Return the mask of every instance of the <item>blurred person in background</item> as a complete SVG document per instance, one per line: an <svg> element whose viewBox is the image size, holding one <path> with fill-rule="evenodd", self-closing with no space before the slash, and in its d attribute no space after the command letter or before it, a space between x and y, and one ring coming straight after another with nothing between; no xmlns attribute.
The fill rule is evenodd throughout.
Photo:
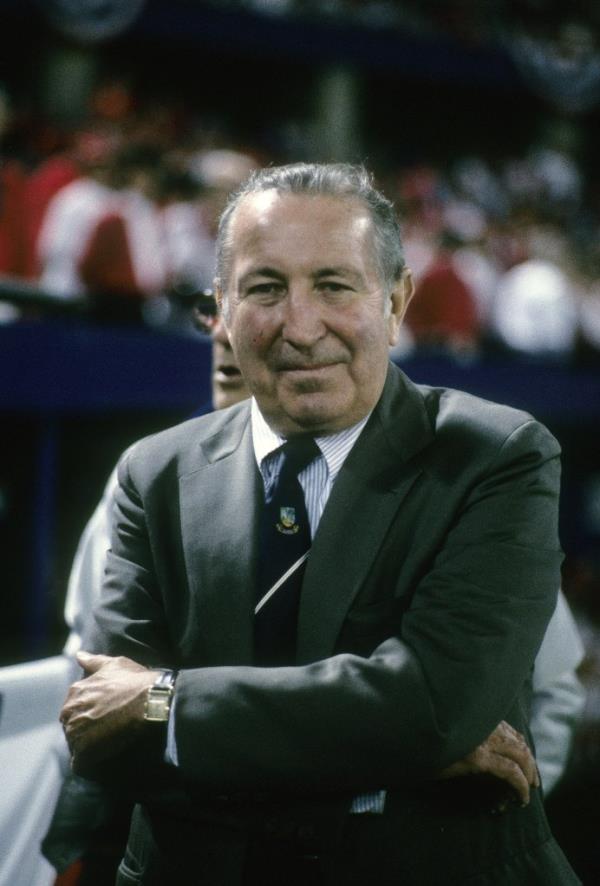
<svg viewBox="0 0 600 886"><path fill-rule="evenodd" d="M553 263L539 259L529 259L514 266L500 278L495 294L491 316L491 334L506 348L512 352L531 357L561 360L569 359L574 351L578 327L578 308L573 283L561 269Z"/></svg>
<svg viewBox="0 0 600 886"><path fill-rule="evenodd" d="M214 276L214 243L204 224L202 211L203 187L187 170L174 167L167 156L162 182L163 204L163 219L168 257L170 280L169 290L184 297L211 287Z"/></svg>
<svg viewBox="0 0 600 886"><path fill-rule="evenodd" d="M3 143L11 123L11 107L8 93L0 83L0 275L21 275L24 270L24 227L23 204L26 181L25 172L20 162L3 153Z"/></svg>
<svg viewBox="0 0 600 886"><path fill-rule="evenodd" d="M161 187L163 171L162 150L150 144L127 144L115 156L112 173L113 191L110 199L96 216L77 266L79 276L91 301L93 317L104 322L142 322L145 302L164 293L169 287L169 261L161 204Z"/></svg>
<svg viewBox="0 0 600 886"><path fill-rule="evenodd" d="M578 357L582 363L593 366L599 366L600 360L600 253L590 251L582 264L581 273L581 298L579 306L579 328Z"/></svg>
<svg viewBox="0 0 600 886"><path fill-rule="evenodd" d="M189 171L202 187L201 213L206 234L215 242L217 233L218 221L227 201L229 194L243 182L259 166L254 158L242 152L225 148L198 151L189 161Z"/></svg>
<svg viewBox="0 0 600 886"><path fill-rule="evenodd" d="M440 236L438 248L432 263L426 268L416 286L415 297L408 309L405 321L413 337L415 344L419 349L462 356L475 353L479 345L481 329L480 315L475 295L454 261L454 253L463 245L463 241L453 230L445 229Z"/></svg>
<svg viewBox="0 0 600 886"><path fill-rule="evenodd" d="M162 222L168 269L168 291L146 303L143 319L151 325L186 332L190 330L190 296L197 291L210 288L214 278L216 221L230 192L240 185L252 169L256 168L256 161L247 154L225 149L193 151L176 149L169 152L164 159L161 189Z"/></svg>
<svg viewBox="0 0 600 886"><path fill-rule="evenodd" d="M131 803L99 785L66 772L64 784L43 849L44 854L59 872L57 886L100 886L113 882L118 864L123 855L131 811ZM79 671L74 657L81 647L82 637L100 592L107 552L109 548L115 492L117 487L117 471L115 467L108 480L102 497L84 530L78 545L69 578L65 606L65 620L70 630L63 652L73 660L73 680ZM194 414L201 415L214 409L223 409L245 399L249 394L235 359L223 323L218 316L214 296L208 293L197 295L193 310L193 323L200 332L211 337L211 401L200 406ZM58 751L63 757L66 752L65 746Z"/></svg>
<svg viewBox="0 0 600 886"><path fill-rule="evenodd" d="M97 130L84 130L76 136L74 155L79 173L73 180L61 187L49 201L42 219L36 246L39 285L43 290L65 299L80 297L87 291L81 272L81 262L98 221L114 202L116 196L113 179L113 165L115 161L116 139L112 133Z"/></svg>

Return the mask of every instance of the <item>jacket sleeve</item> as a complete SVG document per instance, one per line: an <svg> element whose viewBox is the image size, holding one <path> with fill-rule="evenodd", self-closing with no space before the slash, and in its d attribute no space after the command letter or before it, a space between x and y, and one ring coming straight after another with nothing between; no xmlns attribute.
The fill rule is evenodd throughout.
<svg viewBox="0 0 600 886"><path fill-rule="evenodd" d="M555 603L562 557L557 539L557 508L559 477L559 450L555 440L536 422L527 422L511 434L489 460L485 471L466 499L434 561L417 586L407 612L390 627L390 635L367 659L346 653L301 667L270 669L233 667L192 670L182 673L178 682L175 728L180 766L186 774L207 785L258 788L340 788L367 789L430 777L480 744L517 705Z"/></svg>
<svg viewBox="0 0 600 886"><path fill-rule="evenodd" d="M519 692L528 678L547 623L555 606L561 556L557 540L557 507L559 480L559 448L554 439L536 422L526 421L490 452L480 476L467 493L433 562L415 587L408 610L390 624L389 635L368 658L346 653L302 666L272 669L242 666L194 668L181 671L176 689L175 733L180 774L204 788L218 790L358 790L386 787L431 777L475 748L519 703ZM94 642L97 651L127 655L146 664L169 664L168 630L150 550L142 500L124 464L117 499L117 522Z"/></svg>

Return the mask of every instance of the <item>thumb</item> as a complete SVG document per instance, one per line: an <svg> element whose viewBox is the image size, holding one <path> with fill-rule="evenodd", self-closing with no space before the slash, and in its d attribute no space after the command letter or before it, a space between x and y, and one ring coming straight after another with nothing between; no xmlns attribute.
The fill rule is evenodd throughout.
<svg viewBox="0 0 600 886"><path fill-rule="evenodd" d="M81 650L76 653L77 661L87 673L94 673L111 660L109 656L98 654L92 654L82 650Z"/></svg>

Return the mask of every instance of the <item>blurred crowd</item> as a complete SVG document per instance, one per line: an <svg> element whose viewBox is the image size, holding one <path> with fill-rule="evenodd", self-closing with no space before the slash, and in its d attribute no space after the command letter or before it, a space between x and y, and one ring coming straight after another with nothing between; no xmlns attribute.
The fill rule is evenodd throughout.
<svg viewBox="0 0 600 886"><path fill-rule="evenodd" d="M19 131L19 150L6 154L0 168L0 273L34 282L45 292L65 300L87 299L93 316L99 321L178 323L177 306L187 307L185 298L211 285L213 274L215 222L230 190L242 181L258 163L258 159L226 145L209 129L182 134L175 114L162 105L135 109L132 95L123 83L110 83L95 92L91 117L78 127L65 130L34 125L29 132ZM0 134L10 135L12 118L7 97L0 92Z"/></svg>
<svg viewBox="0 0 600 886"><path fill-rule="evenodd" d="M263 149L235 142L216 124L203 125L167 102L137 101L125 83L114 81L97 87L87 121L67 131L38 125L27 131L5 93L0 90L0 158L0 274L28 281L61 300L85 300L97 321L146 323L173 328L187 328L191 297L212 285L216 221L229 193L258 165L297 159L301 156L267 156ZM383 190L394 200L402 217L407 261L417 280L417 295L409 311L398 357L418 349L467 356L495 349L561 361L596 361L600 355L599 215L595 195L578 160L577 134L565 121L549 129L543 140L523 156L459 157L444 167L429 165L378 169ZM0 316L5 320L19 318L16 306L4 304Z"/></svg>
<svg viewBox="0 0 600 886"><path fill-rule="evenodd" d="M557 0L484 0L474 3L463 0L447 0L441 4L438 0L203 0L205 5L240 11L249 11L278 16L304 17L337 21L375 28L393 28L425 34L449 34L470 43L486 42L495 37L499 30L509 26L547 33L565 19L565 4ZM571 0L569 18L581 18L593 26L600 24L600 12L594 5L581 0Z"/></svg>
<svg viewBox="0 0 600 886"><path fill-rule="evenodd" d="M0 85L0 322L16 322L32 314L15 299L2 301L12 283L28 283L63 303L83 304L97 322L139 324L193 333L189 307L213 281L216 222L230 192L260 165L304 159L289 141L280 153L235 138L225 122L203 119L183 111L176 100L141 99L122 81L107 81L94 90L88 119L68 128L27 117ZM397 164L374 165L383 191L396 203L402 222L406 259L418 283L396 356L418 352L450 354L464 360L495 352L548 361L600 366L600 196L592 173L581 160L580 129L563 117L523 154L499 148L494 157L460 156L441 164L405 165L399 143ZM589 690L588 705L564 791L573 790L574 804L581 803L581 782L600 772L600 619L597 557L571 558L571 573L565 574L565 591L579 609L587 653L584 678ZM361 10L383 15L396 9L396 3L370 3ZM254 0L255 7L277 6L276 0ZM337 7L362 5L340 0ZM572 834L574 855L579 834Z"/></svg>
<svg viewBox="0 0 600 886"><path fill-rule="evenodd" d="M504 158L492 164L477 156L459 158L445 171L429 166L400 171L387 186L401 208L407 260L417 279L417 294L407 316L410 345L468 354L484 349L500 349L524 355L559 360L594 360L600 353L600 291L597 281L600 241L597 215L587 200L590 193L572 147L570 129L559 126L549 132L544 143L533 147L525 156Z"/></svg>

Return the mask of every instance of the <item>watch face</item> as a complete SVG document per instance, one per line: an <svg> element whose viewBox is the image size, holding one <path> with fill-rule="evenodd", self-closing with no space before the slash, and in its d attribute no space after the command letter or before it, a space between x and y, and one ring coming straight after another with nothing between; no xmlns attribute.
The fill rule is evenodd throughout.
<svg viewBox="0 0 600 886"><path fill-rule="evenodd" d="M170 704L172 692L153 688L148 690L144 718L146 720L156 722L165 722L169 719Z"/></svg>

